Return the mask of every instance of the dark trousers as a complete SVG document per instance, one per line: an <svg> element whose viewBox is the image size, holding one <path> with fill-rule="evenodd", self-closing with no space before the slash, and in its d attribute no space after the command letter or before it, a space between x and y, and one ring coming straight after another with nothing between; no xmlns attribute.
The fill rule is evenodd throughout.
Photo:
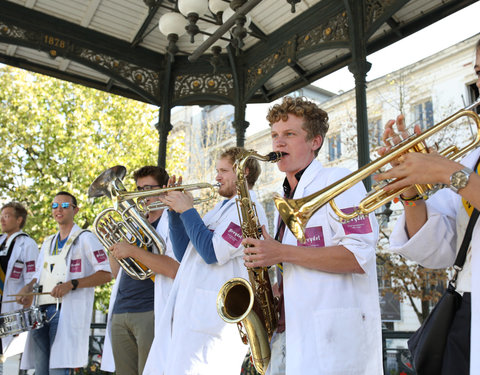
<svg viewBox="0 0 480 375"><path fill-rule="evenodd" d="M442 375L469 375L470 361L470 345L471 323L471 293L464 293L462 301L457 310L448 335L444 355L442 369Z"/></svg>

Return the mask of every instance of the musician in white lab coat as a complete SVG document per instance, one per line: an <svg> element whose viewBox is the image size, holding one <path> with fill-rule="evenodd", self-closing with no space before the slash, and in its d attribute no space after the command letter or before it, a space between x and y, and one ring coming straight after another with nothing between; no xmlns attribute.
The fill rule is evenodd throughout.
<svg viewBox="0 0 480 375"><path fill-rule="evenodd" d="M378 226L373 214L359 217L346 223L340 222L330 206L326 205L319 209L306 224L306 244L299 243L282 221L278 222L275 240L264 230L264 240L246 239L242 243L251 245L245 253L245 265L249 267L283 264L283 271L280 275L280 316L279 327L272 340L272 358L266 374L323 374L348 375L353 374L376 375L383 373L382 360L381 324L375 258L375 248L378 236ZM277 166L286 176L283 186L286 198L300 198L312 194L344 177L349 171L338 168L324 168L315 158L323 143L328 127L328 115L315 104L303 98L285 97L282 103L271 108L267 117L271 127L273 150L285 152ZM364 185L358 184L335 198L336 205L346 212L351 212L365 195Z"/></svg>
<svg viewBox="0 0 480 375"><path fill-rule="evenodd" d="M0 277L2 293L1 301L15 301L14 297L7 296L18 293L20 289L30 282L35 274L35 270L36 260L39 254L38 247L34 240L21 230L25 225L27 217L27 211L20 202L10 202L2 206L0 220L3 234L0 237L0 261L2 269ZM2 338L1 343L2 350L1 352L4 358L23 352L27 331L15 336L10 335ZM23 306L16 302L1 303L1 314L9 314L22 309Z"/></svg>
<svg viewBox="0 0 480 375"><path fill-rule="evenodd" d="M168 236L168 217L167 210L155 210L148 213L148 220L155 228L166 244L163 255L151 252L122 241L110 247L110 263L116 280L111 294L106 336L103 350L101 370L115 372L119 375L142 374L148 357L152 366L156 366L158 356L153 352L149 355L154 335L161 334L158 330L158 318L162 313L176 273L180 264L175 260L170 240ZM165 169L157 166L144 166L134 172L133 178L139 191L144 191L161 188L167 184L169 177ZM116 259L128 258L130 256L152 270L155 274L155 280L134 280L123 271ZM159 201L158 197L153 196L146 198L145 203L149 205Z"/></svg>
<svg viewBox="0 0 480 375"><path fill-rule="evenodd" d="M39 296L38 301L41 310L45 311L48 320L42 328L29 332L21 366L22 370L35 368L35 375L69 374L70 369L86 366L88 361L89 338L94 296L94 287L106 283L112 279L107 255L95 235L90 232L81 230L74 222L74 217L79 211L76 198L68 192L58 192L52 203L52 214L60 229L57 234L47 237L43 244L37 261L38 267L34 279L22 289L22 293L32 292L34 282L38 282L43 291L51 294ZM32 302L32 297L20 297L20 302L27 308ZM56 305L56 301L60 302L59 311Z"/></svg>
<svg viewBox="0 0 480 375"><path fill-rule="evenodd" d="M425 154L409 153L400 157L393 168L374 177L377 181L394 178L399 180L385 189L398 189L416 184L443 184L448 187L437 192L425 202L414 189L409 189L401 195L404 207L404 213L397 222L390 238L390 249L429 268L445 268L453 265L474 208L480 210L480 178L479 174L480 148L477 148L459 162L453 161L434 153ZM462 301L459 305L449 331L442 364L442 374L475 375L480 373L480 296L480 222L478 219L473 229L472 237L463 269L459 273L455 290L462 295ZM386 140L406 130L404 118L401 114L396 120L387 122L383 138ZM480 77L480 39L476 45L476 61L474 67L476 75ZM477 78L476 86L480 89L480 78ZM416 127L414 132L419 133L420 129ZM383 154L386 148L378 151Z"/></svg>
<svg viewBox="0 0 480 375"><path fill-rule="evenodd" d="M193 199L190 194L179 192L170 193L161 200L169 206L169 227L175 255L181 263L160 322L162 335L154 338L155 354L159 356L160 367L147 374L168 375L194 374L199 375L239 374L247 349L241 342L236 325L225 323L219 316L216 309L216 301L219 290L225 282L234 277L248 278L247 272L242 260L243 248L241 244L242 234L236 206L236 177L233 167L234 159L240 148L231 148L224 152L217 161L217 172L216 181L220 183L219 194L225 199L219 203L201 219L193 204ZM257 160L249 159L246 170L248 184L251 189L261 172ZM254 192L249 192L256 205L260 222L265 225L267 221L263 208L256 199Z"/></svg>

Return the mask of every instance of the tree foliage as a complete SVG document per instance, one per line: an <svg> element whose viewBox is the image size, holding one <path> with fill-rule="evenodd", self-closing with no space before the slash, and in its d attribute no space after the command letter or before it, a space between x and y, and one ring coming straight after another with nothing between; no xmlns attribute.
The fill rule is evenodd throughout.
<svg viewBox="0 0 480 375"><path fill-rule="evenodd" d="M124 181L128 191L132 188L131 172L144 165L156 165L158 152L158 133L153 125L158 112L156 107L81 86L6 66L0 68L0 168L3 172L0 176L0 200L4 203L11 200L21 201L28 209L29 215L25 229L39 244L49 235L56 231L56 224L51 216L50 204L56 192L62 190L69 191L77 197L80 208L75 220L80 227L89 229L97 213L111 204L106 197L93 202L87 198L87 190L92 181L104 170L118 164L127 166L128 174ZM174 140L168 145L171 153L181 146L182 140ZM181 161L182 157L176 157L175 162ZM167 164L167 169L175 166Z"/></svg>

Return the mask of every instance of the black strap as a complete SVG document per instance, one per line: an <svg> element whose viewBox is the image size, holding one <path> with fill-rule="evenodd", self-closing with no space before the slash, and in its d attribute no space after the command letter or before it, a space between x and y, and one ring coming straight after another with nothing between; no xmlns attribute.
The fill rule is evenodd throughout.
<svg viewBox="0 0 480 375"><path fill-rule="evenodd" d="M470 244L473 231L474 227L479 215L479 212L475 207L470 217L468 225L461 245L455 261L454 266L457 270L461 270L465 262L468 249ZM475 165L474 169L476 170L480 164L480 156Z"/></svg>
<svg viewBox="0 0 480 375"><path fill-rule="evenodd" d="M463 240L456 258L454 265L456 268L461 269L465 262L467 253L471 240L474 227L478 218L480 212L475 208L474 208L469 221Z"/></svg>

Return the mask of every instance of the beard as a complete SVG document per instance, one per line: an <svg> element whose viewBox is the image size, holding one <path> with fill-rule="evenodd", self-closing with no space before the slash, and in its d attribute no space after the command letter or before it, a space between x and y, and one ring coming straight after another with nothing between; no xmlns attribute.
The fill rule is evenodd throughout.
<svg viewBox="0 0 480 375"><path fill-rule="evenodd" d="M235 194L236 196L236 187L231 186L227 186L223 185L218 191L219 195L225 198L232 198Z"/></svg>

